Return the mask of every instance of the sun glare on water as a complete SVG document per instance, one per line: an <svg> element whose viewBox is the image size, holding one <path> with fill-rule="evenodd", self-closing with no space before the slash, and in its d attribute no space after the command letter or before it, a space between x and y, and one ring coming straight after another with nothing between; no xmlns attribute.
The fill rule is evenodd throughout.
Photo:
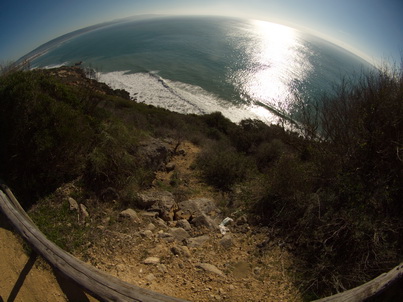
<svg viewBox="0 0 403 302"><path fill-rule="evenodd" d="M280 109L287 108L289 100L292 94L292 81L304 79L310 69L310 65L306 60L304 52L300 50L304 47L298 36L298 32L291 28L282 25L261 21L251 20L250 34L254 37L246 52L248 61L246 69L238 71L235 78L242 95L247 99L253 103L260 103L269 108ZM265 117L272 116L264 109L259 106L260 110L256 113Z"/></svg>

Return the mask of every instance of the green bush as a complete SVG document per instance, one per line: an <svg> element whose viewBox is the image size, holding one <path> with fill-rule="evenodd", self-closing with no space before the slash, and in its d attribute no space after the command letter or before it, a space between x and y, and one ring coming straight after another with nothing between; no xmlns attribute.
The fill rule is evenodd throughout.
<svg viewBox="0 0 403 302"><path fill-rule="evenodd" d="M310 288L307 292L313 298L331 294L360 284L386 271L400 262L403 249L402 223L403 205L400 198L403 194L401 182L403 175L402 155L403 149L403 82L402 72L381 70L363 77L359 83L344 83L338 88L335 96L324 98L322 105L316 107L316 112L309 108L301 116L307 118L301 124L310 139L305 140L288 138L283 140L296 148L287 148L286 152L266 170L266 190L260 193L260 197L255 199L254 208L257 213L264 214L262 219L266 224L279 229L286 242L292 243L296 257L300 260L301 282L302 288ZM270 152L265 142L260 147L260 154Z"/></svg>
<svg viewBox="0 0 403 302"><path fill-rule="evenodd" d="M224 133L228 133L228 129L231 125L232 124L230 120L224 117L221 112L212 112L214 113L207 114L202 117L202 118L206 124L210 127L216 128L218 130Z"/></svg>
<svg viewBox="0 0 403 302"><path fill-rule="evenodd" d="M0 155L2 159L0 166L2 177L7 180L9 184L18 187L24 195L33 190L40 195L51 191L61 183L77 177L82 172L85 161L85 154L89 150L94 133L93 120L82 112L75 95L73 102L71 97L55 98L46 91L51 87L56 87L52 81L40 73L28 72L18 72L0 78L0 118L1 128L0 139L2 143L0 149Z"/></svg>
<svg viewBox="0 0 403 302"><path fill-rule="evenodd" d="M146 172L137 153L138 138L135 134L135 130L127 126L118 120L109 120L101 126L100 132L96 137L93 150L88 155L84 172L84 179L88 187L89 187L97 193L102 194L107 189L126 194L126 192L121 192L124 188L139 189L146 179L150 180L150 173L152 176L152 171Z"/></svg>
<svg viewBox="0 0 403 302"><path fill-rule="evenodd" d="M271 167L265 175L264 189L259 192L260 196L255 196L255 203L251 205L256 213L265 223L276 224L280 225L284 229L292 228L304 214L305 209L308 205L306 201L315 189L317 174L315 166L311 163L303 162L293 154L289 153L284 153Z"/></svg>
<svg viewBox="0 0 403 302"><path fill-rule="evenodd" d="M279 160L283 154L287 153L287 147L281 140L277 139L273 139L272 141L268 142L264 142L257 147L255 158L256 158L258 168L262 172L267 171L270 165Z"/></svg>
<svg viewBox="0 0 403 302"><path fill-rule="evenodd" d="M218 145L200 155L197 160L197 166L201 171L203 179L209 184L220 190L227 191L231 190L232 186L238 182L242 181L246 178L249 171L254 169L253 163L244 156L238 153L230 147L225 147L219 144Z"/></svg>

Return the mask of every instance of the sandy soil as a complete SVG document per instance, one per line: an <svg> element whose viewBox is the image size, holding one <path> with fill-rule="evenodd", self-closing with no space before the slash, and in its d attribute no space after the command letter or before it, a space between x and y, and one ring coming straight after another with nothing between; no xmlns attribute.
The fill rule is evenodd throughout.
<svg viewBox="0 0 403 302"><path fill-rule="evenodd" d="M76 286L58 274L55 274L48 264L34 253L29 253L20 237L13 233L5 217L0 212L0 301L33 301L44 302L73 301L97 301L86 295Z"/></svg>

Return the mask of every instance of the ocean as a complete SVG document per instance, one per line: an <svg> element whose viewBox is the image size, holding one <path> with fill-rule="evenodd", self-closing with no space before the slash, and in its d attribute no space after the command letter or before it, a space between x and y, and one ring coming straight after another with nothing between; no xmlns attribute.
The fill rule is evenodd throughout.
<svg viewBox="0 0 403 302"><path fill-rule="evenodd" d="M183 113L203 114L218 111L236 123L247 118L255 118L270 123L277 123L280 115L285 113L293 118L294 96L298 94L306 103L318 101L325 94L330 94L344 77L357 77L364 71L372 68L370 64L344 49L320 38L285 26L263 21L218 17L155 17L151 18L124 20L60 38L39 48L40 52L31 63L32 68L48 68L74 64L82 61L84 67L92 68L97 71L97 79L112 87L127 90L134 100Z"/></svg>

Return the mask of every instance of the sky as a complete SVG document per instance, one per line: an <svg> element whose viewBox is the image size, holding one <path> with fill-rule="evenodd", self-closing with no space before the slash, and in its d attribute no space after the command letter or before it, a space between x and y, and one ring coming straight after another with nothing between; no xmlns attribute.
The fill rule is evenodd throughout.
<svg viewBox="0 0 403 302"><path fill-rule="evenodd" d="M403 0L0 0L0 63L15 61L32 50L54 38L81 28L103 22L143 14L196 15L214 15L231 16L268 21L285 25L312 33L339 45L359 55L368 61L376 64L387 61L400 64L403 53Z"/></svg>

